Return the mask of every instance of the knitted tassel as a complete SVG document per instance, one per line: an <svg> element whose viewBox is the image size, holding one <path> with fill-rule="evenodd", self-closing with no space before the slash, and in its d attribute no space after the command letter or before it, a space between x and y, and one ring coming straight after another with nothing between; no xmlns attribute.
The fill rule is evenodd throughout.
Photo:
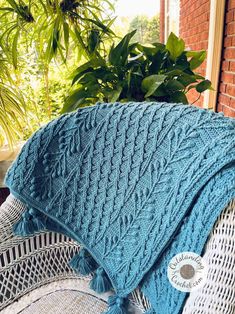
<svg viewBox="0 0 235 314"><path fill-rule="evenodd" d="M103 293L109 291L112 287L111 283L107 275L102 267L99 267L94 274L94 275L91 281L90 282L90 288L97 292L98 293Z"/></svg>
<svg viewBox="0 0 235 314"><path fill-rule="evenodd" d="M108 300L109 310L102 314L127 314L128 312L128 305L129 301L128 298L119 297L118 295L113 295L115 296L109 296Z"/></svg>
<svg viewBox="0 0 235 314"><path fill-rule="evenodd" d="M90 255L88 251L83 248L81 249L80 249L79 253L74 256L73 257L69 262L70 267L74 269L77 272L82 275L87 275L94 271L98 266L98 265L91 255Z"/></svg>
<svg viewBox="0 0 235 314"><path fill-rule="evenodd" d="M13 229L14 234L20 236L26 236L33 235L35 232L45 230L46 228L46 217L38 211L35 210L31 208L31 209L25 211L22 215L21 219L14 224Z"/></svg>

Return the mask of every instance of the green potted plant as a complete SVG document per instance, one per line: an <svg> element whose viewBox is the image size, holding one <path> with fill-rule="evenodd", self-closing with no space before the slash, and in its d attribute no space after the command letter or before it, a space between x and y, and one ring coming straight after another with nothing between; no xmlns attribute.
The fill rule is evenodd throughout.
<svg viewBox="0 0 235 314"><path fill-rule="evenodd" d="M95 55L87 62L77 68L71 75L73 88L64 105L62 113L74 110L81 106L93 104L97 101L111 102L142 101L159 101L188 103L187 94L189 90L196 89L200 94L206 90L211 88L211 82L195 72L195 69L200 66L207 56L205 51L186 51L184 41L171 32L166 44L159 43L155 43L149 46L145 46L138 43L130 43L136 31L132 31L126 35L117 45L112 45L107 54L106 58Z"/></svg>
<svg viewBox="0 0 235 314"><path fill-rule="evenodd" d="M113 15L114 7L108 0L103 0L101 4L94 0L52 0L46 1L2 0L0 7L0 89L0 196L2 189L4 176L8 168L18 153L24 142L36 129L56 116L58 116L61 109L60 102L64 97L63 91L67 86L64 77L58 74L65 71L75 60L89 60L92 55L102 55L104 44L116 36L110 28L114 21ZM54 85L54 72L56 68L60 90Z"/></svg>

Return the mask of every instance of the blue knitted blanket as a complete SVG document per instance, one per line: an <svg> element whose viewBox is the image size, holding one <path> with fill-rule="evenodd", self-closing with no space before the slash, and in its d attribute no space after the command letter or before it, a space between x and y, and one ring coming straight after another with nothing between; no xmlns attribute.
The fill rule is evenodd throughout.
<svg viewBox="0 0 235 314"><path fill-rule="evenodd" d="M209 234L217 218L229 201L235 197L235 123L232 119L211 111L181 104L153 103L142 103L112 104L98 103L94 106L82 108L73 113L63 115L39 129L27 142L6 175L5 182L12 194L26 204L28 209L14 227L15 234L28 235L45 228L62 232L77 240L85 248L71 260L71 266L84 275L90 272L94 275L90 285L95 291L104 292L112 288L116 294L109 298L108 314L125 314L128 309L128 296L138 285L152 306L149 313L174 314L181 313L187 294L174 288L167 278L167 267L171 258L178 253L188 251L202 254Z"/></svg>

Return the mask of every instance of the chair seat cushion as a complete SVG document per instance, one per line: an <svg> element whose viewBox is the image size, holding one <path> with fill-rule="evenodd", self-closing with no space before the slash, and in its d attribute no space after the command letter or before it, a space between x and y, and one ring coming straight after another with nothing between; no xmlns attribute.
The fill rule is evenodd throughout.
<svg viewBox="0 0 235 314"><path fill-rule="evenodd" d="M107 304L102 300L96 297L83 292L76 291L70 290L60 290L43 296L19 313L24 314L61 314L95 314L99 313L103 311L107 308Z"/></svg>

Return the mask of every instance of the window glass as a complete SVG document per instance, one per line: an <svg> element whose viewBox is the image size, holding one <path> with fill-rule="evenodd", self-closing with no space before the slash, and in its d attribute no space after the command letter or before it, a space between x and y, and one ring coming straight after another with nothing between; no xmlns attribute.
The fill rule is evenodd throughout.
<svg viewBox="0 0 235 314"><path fill-rule="evenodd" d="M171 32L174 32L178 37L179 33L179 17L180 5L180 1L178 0L165 0L165 42Z"/></svg>
<svg viewBox="0 0 235 314"><path fill-rule="evenodd" d="M115 30L118 35L122 37L127 33L135 29L137 30L135 35L132 39L132 43L137 41L143 44L149 44L155 42L159 42L160 22L159 14L160 8L160 1L158 0L131 1L129 2L126 0L116 0L115 5L115 14L117 17L115 24Z"/></svg>

